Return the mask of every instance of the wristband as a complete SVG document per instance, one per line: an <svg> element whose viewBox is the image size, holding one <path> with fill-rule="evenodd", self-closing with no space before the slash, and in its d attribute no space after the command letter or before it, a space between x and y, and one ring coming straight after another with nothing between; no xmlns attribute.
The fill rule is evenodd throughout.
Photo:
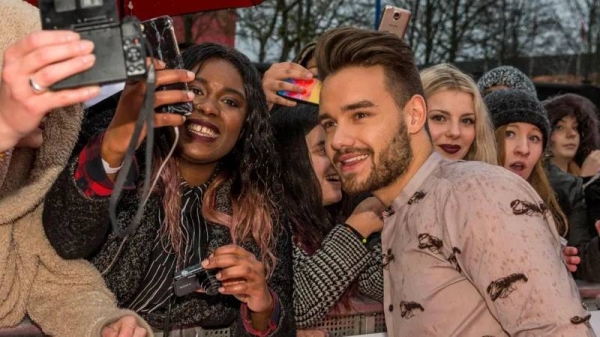
<svg viewBox="0 0 600 337"><path fill-rule="evenodd" d="M110 167L109 163L102 159L102 163L104 170L106 174L114 174L118 172L119 172L122 167L122 165L116 168L114 168Z"/></svg>
<svg viewBox="0 0 600 337"><path fill-rule="evenodd" d="M361 242L364 245L368 244L367 243L367 239L360 234L356 229L351 226L347 224L344 224L344 225L348 231L352 232Z"/></svg>

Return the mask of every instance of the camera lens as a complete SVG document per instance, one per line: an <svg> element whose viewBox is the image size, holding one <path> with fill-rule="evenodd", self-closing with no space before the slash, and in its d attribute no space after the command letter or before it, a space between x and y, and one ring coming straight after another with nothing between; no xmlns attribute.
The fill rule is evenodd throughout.
<svg viewBox="0 0 600 337"><path fill-rule="evenodd" d="M394 20L399 20L401 15L399 12L394 12L393 17Z"/></svg>

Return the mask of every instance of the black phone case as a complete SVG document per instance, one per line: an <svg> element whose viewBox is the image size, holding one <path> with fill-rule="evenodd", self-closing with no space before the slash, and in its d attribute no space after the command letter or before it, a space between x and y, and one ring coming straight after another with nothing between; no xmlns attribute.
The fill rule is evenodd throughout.
<svg viewBox="0 0 600 337"><path fill-rule="evenodd" d="M154 58L165 62L167 69L184 69L183 60L180 53L171 17L167 16L162 16L146 21L142 22L146 41L152 50ZM156 108L159 112L180 114L185 116L191 114L193 107L192 102L183 102L179 103L166 105ZM177 83L158 87L156 90L176 90L189 91L188 87L186 83Z"/></svg>

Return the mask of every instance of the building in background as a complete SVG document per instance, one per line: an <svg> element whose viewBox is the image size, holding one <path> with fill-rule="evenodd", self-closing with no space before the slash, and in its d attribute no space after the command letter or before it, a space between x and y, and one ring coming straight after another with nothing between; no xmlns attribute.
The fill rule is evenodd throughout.
<svg viewBox="0 0 600 337"><path fill-rule="evenodd" d="M212 42L224 44L234 47L235 45L236 14L234 10L218 10L220 11L205 12L174 17L175 30L179 43L193 43Z"/></svg>

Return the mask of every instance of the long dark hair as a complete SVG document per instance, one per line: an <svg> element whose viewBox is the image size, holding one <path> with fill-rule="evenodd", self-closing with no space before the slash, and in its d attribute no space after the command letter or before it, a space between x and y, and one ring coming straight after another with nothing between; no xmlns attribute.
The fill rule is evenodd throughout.
<svg viewBox="0 0 600 337"><path fill-rule="evenodd" d="M290 218L292 229L296 243L309 253L312 253L320 247L322 241L332 228L334 220L333 215L328 213L323 206L322 193L320 185L311 163L309 152L306 142L306 135L318 125L318 108L310 105L300 103L295 107L289 107L275 106L272 112L271 121L275 137L276 145L281 161L281 172L284 185L284 196L282 204Z"/></svg>
<svg viewBox="0 0 600 337"><path fill-rule="evenodd" d="M272 111L272 122L276 143L276 147L280 155L282 172L282 181L284 185L284 196L282 204L290 218L295 244L311 255L321 247L324 239L336 224L343 223L353 210L353 199L343 192L341 202L325 207L323 205L322 190L311 161L308 147L306 141L306 135L318 125L318 108L311 105L299 103L296 107L275 106ZM340 303L350 310L350 297L359 292L356 280L349 287L340 298Z"/></svg>
<svg viewBox="0 0 600 337"><path fill-rule="evenodd" d="M239 138L232 151L220 160L217 172L204 197L202 209L203 215L206 219L229 227L234 243L239 243L251 238L257 243L261 251L261 258L267 269L268 275L272 273L276 259L272 252L275 244L275 232L283 228L276 228L280 214L277 201L281 193L279 161L273 142L273 136L269 122L270 118L259 74L246 56L232 48L214 43L205 43L188 47L183 54L184 68L190 70L210 59L219 59L227 61L235 67L242 78L248 106L247 113ZM165 210L165 220L161 228L163 234L167 236L176 251L180 253L181 233L179 222L181 199L179 183L181 179L177 167L177 160L170 160L166 168L161 175L159 188L163 195L163 206ZM227 213L217 210L217 192L227 181L231 181L231 191L228 197L231 204L231 210ZM159 142L155 155L155 167L159 166L171 145L167 142Z"/></svg>

